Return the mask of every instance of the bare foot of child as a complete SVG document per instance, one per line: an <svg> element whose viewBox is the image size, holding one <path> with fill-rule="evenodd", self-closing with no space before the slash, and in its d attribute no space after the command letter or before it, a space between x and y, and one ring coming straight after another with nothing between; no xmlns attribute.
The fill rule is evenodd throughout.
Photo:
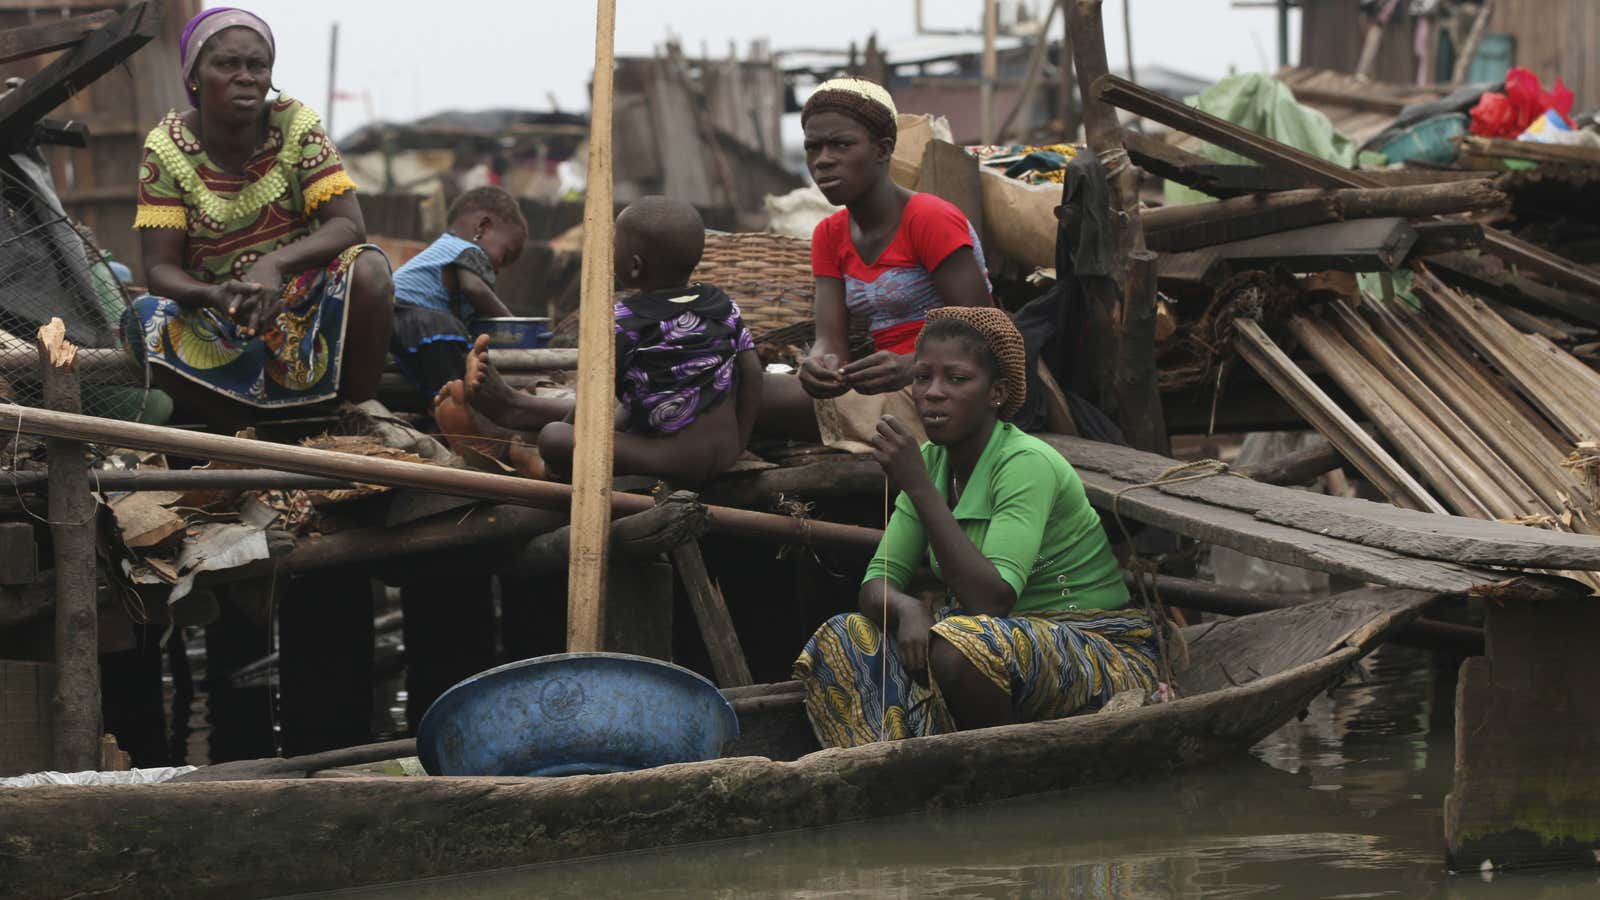
<svg viewBox="0 0 1600 900"><path fill-rule="evenodd" d="M516 400L517 391L504 380L489 362L488 353L490 339L488 335L479 335L470 350L467 359L465 379L465 397L473 407L492 420L498 421L504 417Z"/></svg>
<svg viewBox="0 0 1600 900"><path fill-rule="evenodd" d="M513 438L508 450L508 462L517 472L525 477L541 480L548 480L548 471L544 461L536 447L525 443L519 438Z"/></svg>
<svg viewBox="0 0 1600 900"><path fill-rule="evenodd" d="M449 382L443 387L434 402L432 414L441 435L456 452L461 453L469 448L494 459L505 459L507 440L497 439L499 435L490 434L468 404L465 395L465 387L462 380L457 379Z"/></svg>

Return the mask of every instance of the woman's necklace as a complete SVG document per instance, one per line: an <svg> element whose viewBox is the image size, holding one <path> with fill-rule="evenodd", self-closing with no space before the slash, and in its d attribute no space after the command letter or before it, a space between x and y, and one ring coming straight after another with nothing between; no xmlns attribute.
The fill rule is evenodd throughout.
<svg viewBox="0 0 1600 900"><path fill-rule="evenodd" d="M952 474L951 478L952 486L952 498L953 504L959 503L962 489L960 479Z"/></svg>

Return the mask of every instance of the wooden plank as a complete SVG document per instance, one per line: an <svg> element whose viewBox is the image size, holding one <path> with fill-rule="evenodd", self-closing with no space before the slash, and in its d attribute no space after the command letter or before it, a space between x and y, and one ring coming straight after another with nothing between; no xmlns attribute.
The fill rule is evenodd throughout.
<svg viewBox="0 0 1600 900"><path fill-rule="evenodd" d="M1234 346L1246 362L1352 463L1359 472L1393 503L1406 508L1444 513L1444 507L1293 362L1253 320L1237 320L1235 324Z"/></svg>
<svg viewBox="0 0 1600 900"><path fill-rule="evenodd" d="M1570 146L1500 138L1490 138L1473 135L1466 135L1459 140L1464 150L1485 156L1504 159L1520 159L1532 161L1591 167L1600 167L1600 148L1581 146Z"/></svg>
<svg viewBox="0 0 1600 900"><path fill-rule="evenodd" d="M115 19L117 14L109 10L103 10L56 21L0 30L0 65L36 55L71 48L82 42L87 35Z"/></svg>
<svg viewBox="0 0 1600 900"><path fill-rule="evenodd" d="M1234 469L1240 474L1260 483L1283 486L1295 486L1308 484L1327 472L1337 469L1346 464L1343 457L1334 446L1323 439L1315 445L1266 462Z"/></svg>
<svg viewBox="0 0 1600 900"><path fill-rule="evenodd" d="M1600 704L1593 703L1586 688L1600 680L1600 655L1593 650L1600 637L1600 607L1588 600L1552 600L1536 604L1488 604L1486 626L1488 655L1468 659L1462 667L1456 691L1454 784L1444 804L1448 865L1454 871L1558 865L1593 868L1597 843L1596 822L1600 820L1600 771L1592 763L1600 751Z"/></svg>
<svg viewBox="0 0 1600 900"><path fill-rule="evenodd" d="M1378 428L1387 440L1444 502L1458 514L1478 518L1493 518L1488 503L1475 486L1476 479L1463 474L1461 461L1449 452L1442 437L1429 429L1423 412L1404 398L1330 327L1301 315L1294 315L1289 321L1289 329L1300 343Z"/></svg>
<svg viewBox="0 0 1600 900"><path fill-rule="evenodd" d="M1212 528L1223 521L1224 510L1265 525L1302 530L1309 541L1334 540L1421 563L1431 561L1469 566L1498 566L1582 570L1600 570L1600 537L1564 533L1504 523L1402 509L1370 501L1277 488L1227 474L1137 490L1125 495L1123 504L1154 495L1211 506L1218 512ZM1105 475L1095 482L1111 493L1129 485L1154 481L1178 463L1170 458L1113 445L1062 436L1039 435L1072 463L1080 476ZM1274 531L1274 539L1293 543L1300 539ZM1202 517L1205 511L1191 508L1183 514Z"/></svg>
<svg viewBox="0 0 1600 900"><path fill-rule="evenodd" d="M1495 258L1454 253L1431 257L1428 261L1430 269L1445 283L1453 287L1489 297L1517 308L1539 313L1552 313L1583 324L1600 327L1600 302L1565 290L1536 282L1510 271Z"/></svg>
<svg viewBox="0 0 1600 900"><path fill-rule="evenodd" d="M28 133L36 121L131 55L159 34L160 14L153 4L144 2L130 8L84 39L72 50L63 55L0 100L0 132L13 140Z"/></svg>
<svg viewBox="0 0 1600 900"><path fill-rule="evenodd" d="M585 206L579 337L580 354L576 417L571 516L572 528L568 582L567 651L598 651L604 649L608 532L612 511L611 492L614 433L614 366L613 265L614 227L612 201L611 117L614 70L615 0L598 0L592 109L590 120L589 159Z"/></svg>
<svg viewBox="0 0 1600 900"><path fill-rule="evenodd" d="M1242 269L1264 269L1280 265L1293 272L1314 272L1328 270L1359 272L1394 271L1403 262L1417 238L1416 230L1404 219L1391 217L1335 222L1211 246L1201 250L1161 256L1159 267L1161 278L1213 284Z"/></svg>
<svg viewBox="0 0 1600 900"><path fill-rule="evenodd" d="M722 687L738 687L753 684L753 679L724 597L708 573L698 542L691 540L674 547L670 554L689 599L701 634L709 654L717 683Z"/></svg>
<svg viewBox="0 0 1600 900"><path fill-rule="evenodd" d="M1302 188L1305 184L1300 178L1283 174L1259 165L1238 165L1220 164L1151 136L1124 130L1122 137L1124 145L1134 163L1150 173L1219 198L1235 197L1252 193Z"/></svg>
<svg viewBox="0 0 1600 900"><path fill-rule="evenodd" d="M98 576L96 544L98 502L88 486L87 447L75 440L57 438L46 441L51 484L48 513L53 544L55 580L54 644L57 677L53 702L53 767L70 773L94 768L98 760L101 716L97 591ZM53 319L38 331L37 345L39 352L44 407L59 412L78 413L81 403L79 383L75 372L75 347L66 341L62 320Z"/></svg>
<svg viewBox="0 0 1600 900"><path fill-rule="evenodd" d="M1439 254L1452 253L1481 246L1486 238L1483 226L1476 222L1454 219L1412 223L1419 236L1411 251L1412 257L1432 257Z"/></svg>

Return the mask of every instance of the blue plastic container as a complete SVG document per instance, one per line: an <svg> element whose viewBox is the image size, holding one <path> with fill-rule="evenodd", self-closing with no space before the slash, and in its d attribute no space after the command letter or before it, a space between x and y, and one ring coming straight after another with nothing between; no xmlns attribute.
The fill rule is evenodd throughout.
<svg viewBox="0 0 1600 900"><path fill-rule="evenodd" d="M1385 155L1391 164L1408 161L1440 165L1448 165L1454 162L1460 150L1454 140L1467 131L1470 120L1465 113L1446 113L1417 122L1378 148L1377 151Z"/></svg>
<svg viewBox="0 0 1600 900"><path fill-rule="evenodd" d="M572 653L534 658L490 669L456 684L429 707L417 731L418 755L425 769L432 775L549 776L619 772L719 758L726 744L739 737L738 719L730 704L710 681L682 667L646 657L609 653Z"/></svg>
<svg viewBox="0 0 1600 900"><path fill-rule="evenodd" d="M480 334L489 334L491 349L534 349L546 347L551 337L550 319L543 317L503 317L478 319L471 322L470 331L474 338Z"/></svg>

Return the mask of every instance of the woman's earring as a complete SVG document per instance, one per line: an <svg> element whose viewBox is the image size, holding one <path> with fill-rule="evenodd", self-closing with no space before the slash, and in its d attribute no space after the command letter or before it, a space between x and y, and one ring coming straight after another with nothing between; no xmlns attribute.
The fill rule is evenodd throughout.
<svg viewBox="0 0 1600 900"><path fill-rule="evenodd" d="M483 236L483 231L479 229L474 235L472 239L474 243L480 242Z"/></svg>

